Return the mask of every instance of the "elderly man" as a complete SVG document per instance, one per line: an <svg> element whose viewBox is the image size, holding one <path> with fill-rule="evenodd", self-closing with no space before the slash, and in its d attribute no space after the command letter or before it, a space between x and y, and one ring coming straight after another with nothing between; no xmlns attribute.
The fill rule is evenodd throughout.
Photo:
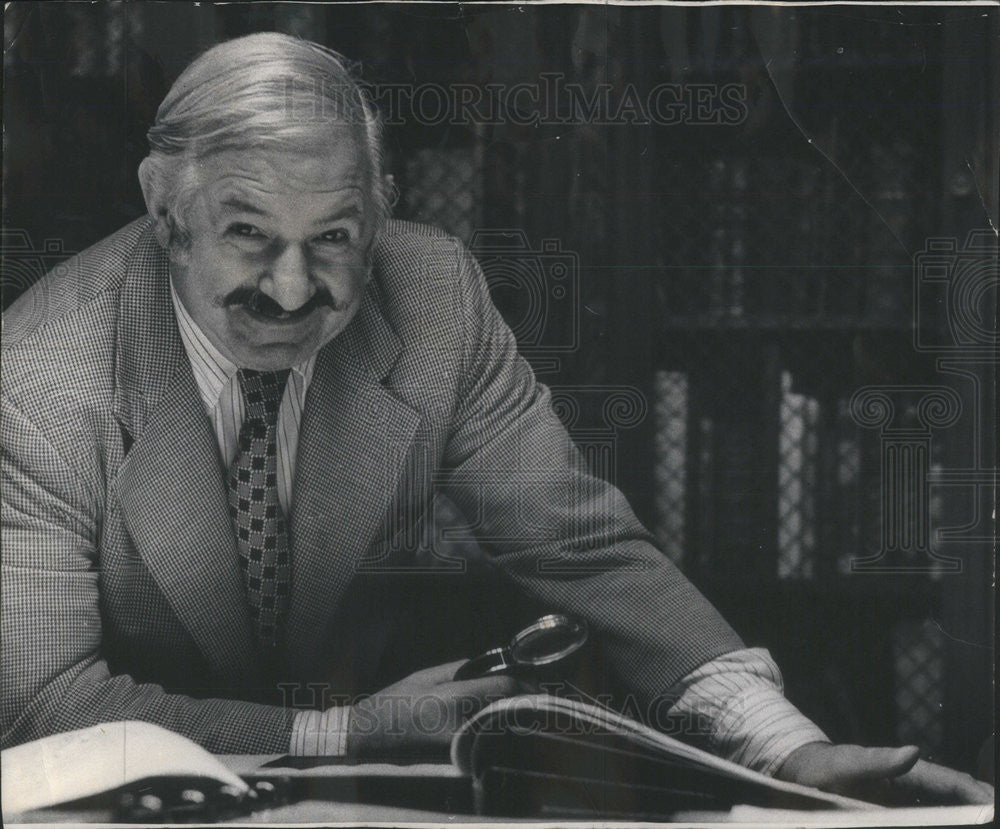
<svg viewBox="0 0 1000 829"><path fill-rule="evenodd" d="M398 632L397 606L377 600L362 560L405 569L413 555L394 538L413 529L439 486L470 514L482 516L477 530L507 586L542 605L585 618L607 653L609 667L641 703L674 700L674 712L708 715L713 749L751 767L793 780L848 792L872 779L971 800L991 798L990 787L916 759L916 750L834 746L782 697L779 672L765 651L747 650L718 614L654 547L617 490L590 475L493 305L477 265L458 242L430 228L388 220L389 186L382 169L379 122L336 53L279 34L258 34L219 45L196 60L172 86L149 133L150 153L138 170L149 214L69 261L19 300L7 316L3 365L3 744L105 721L142 718L184 734L217 752L381 755L447 741L459 720L488 699L518 691L510 678L454 681L456 664L422 670L371 693L372 669ZM327 682L343 703L305 711L279 704L274 688ZM431 694L449 711L448 727L427 734L408 702Z"/></svg>

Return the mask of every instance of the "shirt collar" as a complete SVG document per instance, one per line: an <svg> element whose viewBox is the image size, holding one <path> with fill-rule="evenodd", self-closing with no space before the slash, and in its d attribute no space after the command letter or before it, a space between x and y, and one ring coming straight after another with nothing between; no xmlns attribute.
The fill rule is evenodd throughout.
<svg viewBox="0 0 1000 829"><path fill-rule="evenodd" d="M225 389L234 379L239 368L216 348L191 316L178 296L171 277L170 282L170 294L182 341L189 360L204 404L210 412L218 405ZM302 378L302 394L307 388L312 376L316 358L315 353L305 361L290 369Z"/></svg>

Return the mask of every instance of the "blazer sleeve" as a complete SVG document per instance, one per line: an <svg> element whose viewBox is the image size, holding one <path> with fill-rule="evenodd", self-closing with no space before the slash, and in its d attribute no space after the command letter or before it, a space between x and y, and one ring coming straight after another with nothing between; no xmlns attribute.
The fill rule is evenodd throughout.
<svg viewBox="0 0 1000 829"><path fill-rule="evenodd" d="M288 751L294 711L236 700L198 699L167 693L158 685L137 683L125 675L112 675L99 650L102 636L97 545L100 529L99 500L44 435L5 395L3 403L0 466L2 473L2 746L6 747L51 734L115 720L136 719L155 723L188 737L217 753L271 753Z"/></svg>
<svg viewBox="0 0 1000 829"><path fill-rule="evenodd" d="M445 455L447 492L473 521L479 541L506 578L523 593L553 609L582 616L603 642L615 674L644 706L660 700L686 674L719 655L742 648L744 644L713 607L658 549L617 488L592 474L553 409L548 389L537 381L528 363L518 354L515 339L491 301L483 275L472 256L464 252L459 264L464 330L457 408Z"/></svg>

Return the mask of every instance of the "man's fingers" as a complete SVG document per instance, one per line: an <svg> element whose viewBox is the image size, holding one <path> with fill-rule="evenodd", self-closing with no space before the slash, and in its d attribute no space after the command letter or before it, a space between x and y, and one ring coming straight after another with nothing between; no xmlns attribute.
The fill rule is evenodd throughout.
<svg viewBox="0 0 1000 829"><path fill-rule="evenodd" d="M914 746L898 748L869 748L853 745L836 745L813 743L802 746L792 753L776 774L778 778L889 805L980 804L992 804L994 793L992 787L964 773L918 759L919 749Z"/></svg>
<svg viewBox="0 0 1000 829"><path fill-rule="evenodd" d="M862 796L858 793L869 784L887 781L905 773L918 761L919 749L913 746L898 748L868 748L855 745L834 745L823 743L813 743L802 746L791 754L777 774L778 778L831 791Z"/></svg>
<svg viewBox="0 0 1000 829"><path fill-rule="evenodd" d="M908 772L897 779L895 783L906 791L912 793L919 801L926 802L979 804L988 804L993 802L994 796L993 786L975 779L969 775L932 763L921 760Z"/></svg>
<svg viewBox="0 0 1000 829"><path fill-rule="evenodd" d="M449 683L453 680L457 669L469 660L462 659L456 661L435 666L420 670L411 675L410 679L416 680L431 685Z"/></svg>
<svg viewBox="0 0 1000 829"><path fill-rule="evenodd" d="M919 748L915 746L908 746L896 748L866 748L858 746L838 746L834 761L836 766L835 775L840 778L861 781L898 777L912 769L919 759Z"/></svg>
<svg viewBox="0 0 1000 829"><path fill-rule="evenodd" d="M531 677L522 676L517 678L517 684L518 688L517 693L522 694L541 694L545 692L539 680Z"/></svg>
<svg viewBox="0 0 1000 829"><path fill-rule="evenodd" d="M449 692L459 696L477 699L481 701L488 702L522 693L521 683L514 677L506 675L495 675L474 679L455 682L450 683Z"/></svg>

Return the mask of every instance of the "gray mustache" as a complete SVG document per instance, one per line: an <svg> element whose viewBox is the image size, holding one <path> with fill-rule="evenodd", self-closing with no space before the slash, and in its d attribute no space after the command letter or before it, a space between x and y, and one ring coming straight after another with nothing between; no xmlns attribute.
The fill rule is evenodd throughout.
<svg viewBox="0 0 1000 829"><path fill-rule="evenodd" d="M298 308L292 311L286 311L281 305L261 291L243 288L238 288L225 297L225 305L230 306L237 306L241 305L254 312L266 317L286 319L302 319L318 309L326 307L336 311L340 308L327 289L319 289L308 301Z"/></svg>

